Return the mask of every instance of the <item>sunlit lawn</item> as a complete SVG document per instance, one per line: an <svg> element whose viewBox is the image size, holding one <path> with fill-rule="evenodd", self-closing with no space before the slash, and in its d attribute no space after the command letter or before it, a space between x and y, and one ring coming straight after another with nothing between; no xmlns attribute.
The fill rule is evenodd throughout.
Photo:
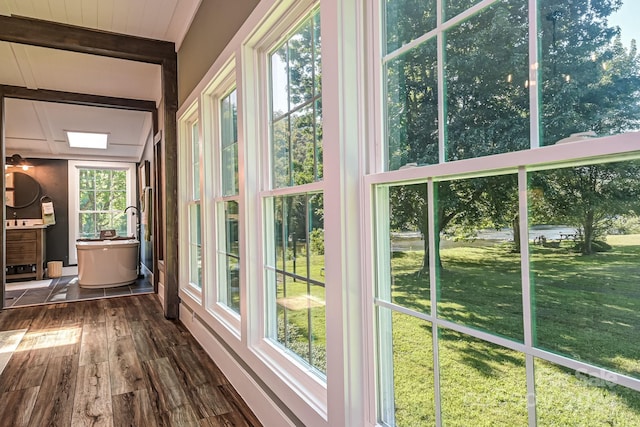
<svg viewBox="0 0 640 427"><path fill-rule="evenodd" d="M640 378L640 345L637 334L640 329L640 289L639 276L640 236L609 236L613 251L586 256L569 251L570 242L564 242L560 248L533 247L531 256L536 342L539 347ZM448 426L468 426L527 425L527 405L535 400L527 395L523 354L440 328L439 343L443 423ZM485 243L441 249L443 268L439 275L438 316L523 343L522 292L519 254L512 253L510 246ZM564 426L640 426L640 394L536 359L535 364L537 417L539 425ZM432 336L430 324L411 316L393 313L393 324L396 421L398 426L434 425ZM428 275L418 273L422 263L422 251L407 251L395 255L392 260L394 302L427 314L430 310Z"/></svg>

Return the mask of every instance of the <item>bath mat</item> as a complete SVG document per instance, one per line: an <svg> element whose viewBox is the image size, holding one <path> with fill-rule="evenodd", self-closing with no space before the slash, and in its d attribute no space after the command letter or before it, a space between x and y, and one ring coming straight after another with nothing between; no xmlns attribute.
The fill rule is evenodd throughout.
<svg viewBox="0 0 640 427"><path fill-rule="evenodd" d="M0 373L4 370L11 356L18 346L21 340L26 333L27 329L19 329L21 330L0 331Z"/></svg>
<svg viewBox="0 0 640 427"><path fill-rule="evenodd" d="M5 291L24 290L31 289L44 288L49 287L53 279L45 279L47 280L33 281L25 281L9 283L5 283Z"/></svg>

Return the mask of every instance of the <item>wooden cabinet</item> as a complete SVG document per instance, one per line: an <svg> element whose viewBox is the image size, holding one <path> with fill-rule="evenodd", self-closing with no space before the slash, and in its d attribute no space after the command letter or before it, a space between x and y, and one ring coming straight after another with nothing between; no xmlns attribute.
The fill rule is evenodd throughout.
<svg viewBox="0 0 640 427"><path fill-rule="evenodd" d="M6 278L24 278L35 277L36 280L42 280L44 273L43 262L44 264L44 232L45 228L31 228L27 229L6 229L6 264L8 268ZM27 271L14 271L17 266L35 266L35 272L33 268L28 268Z"/></svg>

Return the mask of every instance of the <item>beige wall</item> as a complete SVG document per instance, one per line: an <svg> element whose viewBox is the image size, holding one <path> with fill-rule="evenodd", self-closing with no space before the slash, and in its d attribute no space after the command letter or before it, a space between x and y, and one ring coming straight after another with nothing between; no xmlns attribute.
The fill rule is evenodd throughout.
<svg viewBox="0 0 640 427"><path fill-rule="evenodd" d="M191 92L203 77L221 52L258 3L260 0L202 0L201 4L185 38L178 52L178 99L180 107Z"/></svg>

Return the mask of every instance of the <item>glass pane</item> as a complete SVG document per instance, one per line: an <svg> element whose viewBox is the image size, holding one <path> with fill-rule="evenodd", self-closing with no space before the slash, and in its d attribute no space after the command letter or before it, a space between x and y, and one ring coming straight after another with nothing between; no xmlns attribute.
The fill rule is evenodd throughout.
<svg viewBox="0 0 640 427"><path fill-rule="evenodd" d="M393 383L395 426L400 427L423 426L435 426L435 403L432 328L430 323L417 318L396 312L390 313L392 319ZM388 310L381 308L380 311L389 312Z"/></svg>
<svg viewBox="0 0 640 427"><path fill-rule="evenodd" d="M111 174L111 170L94 170L95 182L95 188L98 190L110 190L112 187Z"/></svg>
<svg viewBox="0 0 640 427"><path fill-rule="evenodd" d="M552 145L559 142L604 136L638 130L640 118L640 100L638 96L638 77L640 70L636 45L631 39L639 40L637 17L639 13L637 0L625 0L617 2L562 2L542 0L538 2L538 41L540 54L539 87L542 102L540 118L542 145Z"/></svg>
<svg viewBox="0 0 640 427"><path fill-rule="evenodd" d="M116 231L118 236L127 236L127 217L124 213L120 212L112 214L112 226Z"/></svg>
<svg viewBox="0 0 640 427"><path fill-rule="evenodd" d="M81 190L79 193L79 208L81 211L92 210L96 210L95 201L95 194L93 190L87 191Z"/></svg>
<svg viewBox="0 0 640 427"><path fill-rule="evenodd" d="M324 252L325 248L324 235L324 219L323 198L323 194L314 194L309 197L309 202L308 213L309 223L308 227L309 233L308 239L309 263L310 268L309 275L311 279L324 284L325 263Z"/></svg>
<svg viewBox="0 0 640 427"><path fill-rule="evenodd" d="M443 0L444 8L444 21L448 20L459 14L463 12L469 8L480 2L480 0Z"/></svg>
<svg viewBox="0 0 640 427"><path fill-rule="evenodd" d="M278 340L305 361L322 372L326 370L325 316L324 265L324 256L313 251L323 250L323 240L319 244L321 232L318 227L322 224L322 195L301 195L277 197L275 201L275 226L281 228L274 230L274 235L282 235L282 243L278 243L276 237L276 251L283 251L279 259L285 258L282 263L278 259L277 275L277 286Z"/></svg>
<svg viewBox="0 0 640 427"><path fill-rule="evenodd" d="M237 144L233 144L222 149L222 179L223 195L228 196L238 194L238 163Z"/></svg>
<svg viewBox="0 0 640 427"><path fill-rule="evenodd" d="M232 139L234 142L238 142L237 121L237 90L233 89L235 90L229 95L230 100L230 104L232 119L232 135L233 135Z"/></svg>
<svg viewBox="0 0 640 427"><path fill-rule="evenodd" d="M529 228L535 321L535 342L537 346L640 379L640 304L638 260L640 256L640 219L637 214L640 210L640 160L581 166L529 173Z"/></svg>
<svg viewBox="0 0 640 427"><path fill-rule="evenodd" d="M436 225L439 236L437 258L439 294L438 314L443 318L520 341L524 340L522 301L521 267L518 227L512 227L518 220L518 184L516 175L505 175L443 182L437 183L437 220Z"/></svg>
<svg viewBox="0 0 640 427"><path fill-rule="evenodd" d="M292 151L293 185L300 185L310 183L315 181L315 140L314 117L313 105L303 108L291 114L291 143Z"/></svg>
<svg viewBox="0 0 640 427"><path fill-rule="evenodd" d="M79 169L79 185L81 190L93 190L95 187L95 181L94 170L86 169Z"/></svg>
<svg viewBox="0 0 640 427"><path fill-rule="evenodd" d="M190 232L190 282L198 287L201 287L202 281L202 270L201 247L201 225L200 204L193 204L189 206L190 216L190 222L189 226Z"/></svg>
<svg viewBox="0 0 640 427"><path fill-rule="evenodd" d="M471 426L528 426L526 374L524 355L520 353L446 329L439 329L440 385L441 389L443 425L464 427Z"/></svg>
<svg viewBox="0 0 640 427"><path fill-rule="evenodd" d="M192 160L192 194L193 200L200 200L200 157L199 134L198 125L196 122L192 127L192 145L191 150Z"/></svg>
<svg viewBox="0 0 640 427"><path fill-rule="evenodd" d="M271 99L272 117L275 118L279 117L289 111L288 97L288 69L287 65L288 61L288 45L286 43L271 55Z"/></svg>
<svg viewBox="0 0 640 427"><path fill-rule="evenodd" d="M298 106L307 102L313 97L314 83L314 59L313 55L315 51L313 44L314 41L312 29L312 21L308 20L288 41L289 51L289 97L289 109L291 110Z"/></svg>
<svg viewBox="0 0 640 427"><path fill-rule="evenodd" d="M229 308L238 313L240 312L239 271L239 259L234 256L225 256L226 266L225 264L226 283L227 287L226 292L227 299L224 301Z"/></svg>
<svg viewBox="0 0 640 427"><path fill-rule="evenodd" d="M315 161L316 175L315 180L323 180L323 134L322 111L322 100L317 100L315 104Z"/></svg>
<svg viewBox="0 0 640 427"><path fill-rule="evenodd" d="M96 210L106 211L111 209L111 199L112 193L109 191L97 191L96 194Z"/></svg>
<svg viewBox="0 0 640 427"><path fill-rule="evenodd" d="M221 131L221 145L223 149L229 145L233 144L232 121L230 101L229 97L225 97L225 98L221 100L220 105L221 109L220 113Z"/></svg>
<svg viewBox="0 0 640 427"><path fill-rule="evenodd" d="M113 193L112 191L111 209L114 210L119 211L123 211L126 207L127 200L126 199L126 192L120 191L114 191Z"/></svg>
<svg viewBox="0 0 640 427"><path fill-rule="evenodd" d="M529 147L530 128L529 119L528 72L528 14L521 0L503 0L495 3L445 32L446 44L445 83L446 87L446 151L447 161L451 161L519 150Z"/></svg>
<svg viewBox="0 0 640 427"><path fill-rule="evenodd" d="M112 171L112 184L111 189L115 191L126 191L126 171Z"/></svg>
<svg viewBox="0 0 640 427"><path fill-rule="evenodd" d="M316 13L313 18L313 27L314 39L313 43L314 49L314 65L315 69L314 71L315 75L314 84L314 96L319 96L321 93L321 78L322 72L321 65L322 67L321 58L321 34L320 17L320 13Z"/></svg>
<svg viewBox="0 0 640 427"><path fill-rule="evenodd" d="M437 0L384 0L385 14L386 53L392 52L407 43L425 34L436 27L437 20L436 9Z"/></svg>
<svg viewBox="0 0 640 427"><path fill-rule="evenodd" d="M291 169L290 146L289 116L272 123L272 155L273 183L274 187L279 188L291 185Z"/></svg>
<svg viewBox="0 0 640 427"><path fill-rule="evenodd" d="M405 165L415 164L420 165L438 163L438 102L437 79L437 50L436 39L433 38L386 63L386 124L388 151L388 170L396 170Z"/></svg>
<svg viewBox="0 0 640 427"><path fill-rule="evenodd" d="M284 217L284 205L285 203L283 197L278 197L273 200L273 205L274 213L273 217L274 221L273 228L274 226L275 268L280 270L284 270L284 265L287 255L288 241L287 243L288 233Z"/></svg>
<svg viewBox="0 0 640 427"><path fill-rule="evenodd" d="M535 398L536 412L539 426L635 426L640 425L640 393L630 389L613 384L610 379L591 376L588 371L575 371L564 368L539 359L535 359Z"/></svg>
<svg viewBox="0 0 640 427"><path fill-rule="evenodd" d="M427 184L419 184L389 187L389 247L391 251L391 275L392 291L391 296L392 302L413 310L426 313L430 312L429 254L428 238L427 193Z"/></svg>
<svg viewBox="0 0 640 427"><path fill-rule="evenodd" d="M238 223L238 202L234 201L229 201L225 203L225 223L226 227L225 231L226 239L226 247L225 249L228 254L239 256L239 246Z"/></svg>
<svg viewBox="0 0 640 427"><path fill-rule="evenodd" d="M94 213L79 213L79 238L91 238L96 237L96 219Z"/></svg>
<svg viewBox="0 0 640 427"><path fill-rule="evenodd" d="M112 214L110 213L96 213L95 217L96 219L96 232L107 229L112 229Z"/></svg>

